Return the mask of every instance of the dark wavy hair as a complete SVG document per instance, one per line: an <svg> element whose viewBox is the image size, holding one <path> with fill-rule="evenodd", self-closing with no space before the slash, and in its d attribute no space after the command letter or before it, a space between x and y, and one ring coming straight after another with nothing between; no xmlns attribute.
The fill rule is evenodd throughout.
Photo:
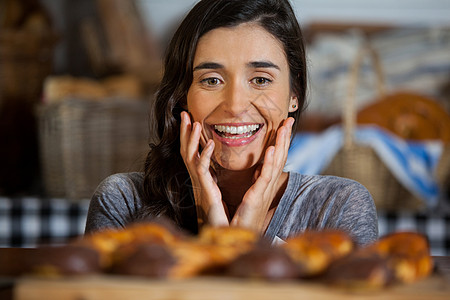
<svg viewBox="0 0 450 300"><path fill-rule="evenodd" d="M180 153L180 139L179 135L180 121L180 115L186 102L187 94L193 79L193 64L196 48L200 38L207 32L220 27L233 27L243 23L253 22L263 27L282 43L289 64L291 89L298 99L298 111L288 114L295 118L294 129L297 124L305 102L305 95L307 87L305 53L301 30L291 6L288 0L202 0L196 4L186 16L175 33L166 51L164 63L164 74L155 101L153 111L157 137L155 142L150 144L150 150L145 163L145 174L144 189L146 206L143 213L149 216L165 216L171 219L181 227L193 232L197 231L197 223L194 200L189 175Z"/></svg>

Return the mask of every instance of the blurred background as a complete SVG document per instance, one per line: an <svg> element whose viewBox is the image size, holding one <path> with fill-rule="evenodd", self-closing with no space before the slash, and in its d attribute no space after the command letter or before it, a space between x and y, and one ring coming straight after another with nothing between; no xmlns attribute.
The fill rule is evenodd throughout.
<svg viewBox="0 0 450 300"><path fill-rule="evenodd" d="M176 27L186 13L198 1L188 0L0 0L0 246L32 247L44 243L62 243L83 233L89 199L98 184L108 175L119 172L141 171L152 135L150 108L161 74L161 56ZM291 0L306 39L309 78L308 105L290 150L287 169L307 174L328 174L348 177L360 181L371 191L378 209L380 234L401 230L416 230L428 235L434 255L450 254L450 183L450 1L446 0L340 0Z"/></svg>

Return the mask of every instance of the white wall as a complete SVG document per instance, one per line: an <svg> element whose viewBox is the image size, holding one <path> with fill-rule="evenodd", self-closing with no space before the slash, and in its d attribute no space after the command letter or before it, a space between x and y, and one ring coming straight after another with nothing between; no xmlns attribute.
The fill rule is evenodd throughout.
<svg viewBox="0 0 450 300"><path fill-rule="evenodd" d="M304 24L313 21L371 22L380 23L386 23L405 25L428 25L432 26L441 25L450 25L450 0L291 0L292 4L300 22ZM142 9L143 14L152 30L159 36L163 35L173 23L180 19L198 0L138 0Z"/></svg>

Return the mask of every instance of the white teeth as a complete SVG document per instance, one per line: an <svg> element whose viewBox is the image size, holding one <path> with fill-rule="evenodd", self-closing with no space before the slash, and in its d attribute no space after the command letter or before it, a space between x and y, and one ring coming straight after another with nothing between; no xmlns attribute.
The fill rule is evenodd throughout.
<svg viewBox="0 0 450 300"><path fill-rule="evenodd" d="M258 129L260 125L254 125L234 126L230 126L218 125L214 125L214 129L218 131L223 133L236 134L242 134L254 131Z"/></svg>

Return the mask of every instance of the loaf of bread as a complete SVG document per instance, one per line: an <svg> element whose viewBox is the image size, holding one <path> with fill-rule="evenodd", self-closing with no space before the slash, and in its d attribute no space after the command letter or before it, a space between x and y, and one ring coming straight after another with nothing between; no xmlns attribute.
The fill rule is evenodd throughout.
<svg viewBox="0 0 450 300"><path fill-rule="evenodd" d="M176 263L176 259L175 258L167 246L159 244L147 243L139 243L127 248L127 249L122 248L117 251L119 253L114 262L107 271L116 274L138 276L156 278L166 278L170 277L170 273Z"/></svg>
<svg viewBox="0 0 450 300"><path fill-rule="evenodd" d="M394 283L410 283L426 277L431 274L433 267L433 262L429 252L429 247L426 237L421 234L413 232L397 232L385 236L381 238L376 242L366 247L354 251L349 255L333 263L328 269L325 275L326 281L332 284L352 288L381 288Z"/></svg>
<svg viewBox="0 0 450 300"><path fill-rule="evenodd" d="M343 231L333 230L314 231L310 230L287 239L285 244L283 246L296 263L300 265L303 272L303 277L315 276L320 274L325 271L332 262L350 253L354 247L354 243L350 236Z"/></svg>
<svg viewBox="0 0 450 300"><path fill-rule="evenodd" d="M117 259L121 260L121 255L125 255L133 249L137 244L145 244L172 245L185 238L179 233L174 233L171 228L160 223L154 222L147 223L139 223L133 224L124 229L109 229L97 232L93 234L86 236L79 240L73 242L74 244L97 250L100 255L102 268L107 269L112 266Z"/></svg>
<svg viewBox="0 0 450 300"><path fill-rule="evenodd" d="M238 256L228 264L224 271L227 276L258 279L264 279L273 281L284 280L290 280L300 278L303 273L300 265L296 264L292 258L284 248L270 246L266 244L259 244L250 250Z"/></svg>
<svg viewBox="0 0 450 300"><path fill-rule="evenodd" d="M253 248L255 244L260 238L258 234L251 230L237 227L213 227L205 226L201 231L197 237L182 241L174 246L171 250L174 255L177 259L177 263L170 274L172 278L183 278L190 277L202 274L214 274L219 275L227 265L233 261L237 257Z"/></svg>
<svg viewBox="0 0 450 300"><path fill-rule="evenodd" d="M428 241L424 235L414 232L397 232L386 235L377 242L365 249L365 251L376 253L388 260L389 267L393 269L395 280L399 282L406 283L413 282L428 276L433 271L433 261L430 255L430 251Z"/></svg>
<svg viewBox="0 0 450 300"><path fill-rule="evenodd" d="M143 85L136 77L129 75L112 76L102 80L96 80L88 78L79 78L66 75L68 76L51 76L47 78L44 83L44 99L46 103L56 103L68 98L74 98L98 101L102 101L109 98L133 99L141 99L144 94Z"/></svg>
<svg viewBox="0 0 450 300"><path fill-rule="evenodd" d="M450 114L435 100L425 96L409 92L397 92L389 95L372 103L358 112L357 119L358 124L375 124L395 134L401 138L411 140L441 140L447 143L450 142Z"/></svg>

